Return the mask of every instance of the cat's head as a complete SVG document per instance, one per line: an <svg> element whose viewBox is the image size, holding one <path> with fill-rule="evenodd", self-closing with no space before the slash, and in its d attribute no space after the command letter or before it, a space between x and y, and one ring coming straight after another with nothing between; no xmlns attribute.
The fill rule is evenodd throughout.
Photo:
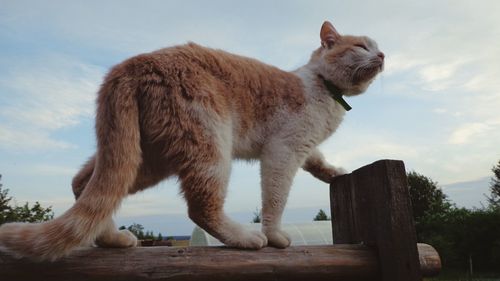
<svg viewBox="0 0 500 281"><path fill-rule="evenodd" d="M356 95L361 93L366 90L369 85L379 73L383 70L384 62L384 54L379 50L375 41L365 36L360 36L340 35L329 21L325 21L322 26L320 34L321 42L321 47L313 53L310 62L319 73L338 87L347 95Z"/></svg>

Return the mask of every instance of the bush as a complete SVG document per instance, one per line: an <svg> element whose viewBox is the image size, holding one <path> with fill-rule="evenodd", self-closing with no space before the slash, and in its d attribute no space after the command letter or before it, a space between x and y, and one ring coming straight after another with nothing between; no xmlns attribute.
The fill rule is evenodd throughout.
<svg viewBox="0 0 500 281"><path fill-rule="evenodd" d="M39 222L46 221L52 219L54 215L51 207L43 208L39 202L35 202L34 206L30 206L27 202L21 206L12 206L10 203L12 199L8 194L9 189L2 189L2 184L0 184L0 225L5 223L12 222ZM1 174L0 179L1 181Z"/></svg>

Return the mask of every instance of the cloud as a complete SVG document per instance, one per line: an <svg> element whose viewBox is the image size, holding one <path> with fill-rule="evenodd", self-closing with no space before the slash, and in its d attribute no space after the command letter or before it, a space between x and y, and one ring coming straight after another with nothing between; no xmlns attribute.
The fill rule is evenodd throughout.
<svg viewBox="0 0 500 281"><path fill-rule="evenodd" d="M72 167L63 166L50 164L37 164L35 165L34 165L30 168L31 174L39 174L45 176L62 176L71 177L75 175L78 170Z"/></svg>
<svg viewBox="0 0 500 281"><path fill-rule="evenodd" d="M455 1L453 6L437 4L423 16L416 12L426 6L426 0L418 4L404 4L406 9L412 9L408 6L414 6L415 13L408 12L391 15L385 20L393 25L390 33L380 30L382 41L393 42L394 38L389 37L389 34L406 34L408 38L397 37L398 42L391 45L391 49L387 55L386 75L395 76L410 72L419 74L417 75L406 76L402 82L418 87L417 91L436 91L452 94L462 100L467 91L487 90L498 90L499 83L497 79L493 79L500 71L500 65L491 62L500 61L500 54L497 47L499 37L494 35L500 32L497 17L490 7L499 6L497 2L491 1L487 6L472 5L466 1ZM394 22L399 23L394 27Z"/></svg>
<svg viewBox="0 0 500 281"><path fill-rule="evenodd" d="M103 72L99 67L91 66L69 57L54 55L48 55L37 61L32 61L28 64L23 64L10 70L0 81L0 85L16 103L11 101L8 107L2 108L2 115L12 120L30 124L40 128L52 130L75 125L80 117L87 117L93 114L93 103Z"/></svg>
<svg viewBox="0 0 500 281"><path fill-rule="evenodd" d="M94 100L103 72L101 68L86 64L73 58L60 55L46 55L36 60L22 61L16 64L10 63L14 66L6 71L0 80L0 89L3 93L0 109L0 119L4 125L0 129L4 132L0 138L0 146L4 147L31 150L36 149L69 148L74 146L51 136L54 131L78 125L82 119L92 117L94 110Z"/></svg>
<svg viewBox="0 0 500 281"><path fill-rule="evenodd" d="M498 7L499 2L491 2L484 6L473 5L466 1L456 1L453 6L439 4L423 16L418 16L414 13L405 13L392 16L387 20L399 23L391 29L391 34L399 33L407 34L408 38L399 37L387 54L387 64L385 82L387 86L384 94L392 99L405 99L403 107L430 106L431 110L416 110L414 118L406 120L408 126L425 124L422 129L412 132L416 139L425 138L418 158L407 156L412 167L429 174L439 181L449 182L468 180L488 175L491 166L500 156L497 148L500 141L500 118L497 113L500 106L500 64L494 62L500 61L500 55L498 51L500 28L492 6ZM406 129L399 133L395 131L390 132L397 136L411 133ZM387 32L380 37L391 42ZM406 139L405 144L415 143L414 139ZM426 5L424 1L417 5Z"/></svg>
<svg viewBox="0 0 500 281"><path fill-rule="evenodd" d="M0 123L0 148L11 150L23 151L30 150L37 150L35 151L50 149L65 149L72 148L75 146L67 142L53 139L52 139L47 132L39 129L29 130L17 127L13 127L2 125Z"/></svg>
<svg viewBox="0 0 500 281"><path fill-rule="evenodd" d="M421 67L418 72L423 84L423 88L432 91L436 91L445 90L456 86L458 82L454 78L457 72L465 65L466 61L459 60L457 61L448 62L440 64L429 64Z"/></svg>
<svg viewBox="0 0 500 281"><path fill-rule="evenodd" d="M453 131L449 139L449 144L460 144L460 145L469 143L472 141L477 141L487 133L492 128L488 124L476 122L474 123L467 123L460 126L460 127Z"/></svg>

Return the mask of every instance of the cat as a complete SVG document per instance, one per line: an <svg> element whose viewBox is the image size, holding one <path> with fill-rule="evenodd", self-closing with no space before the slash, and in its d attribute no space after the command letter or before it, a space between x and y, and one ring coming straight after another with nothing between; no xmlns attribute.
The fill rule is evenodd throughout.
<svg viewBox="0 0 500 281"><path fill-rule="evenodd" d="M127 230L117 230L112 217L124 197L150 187L171 176L177 176L188 207L188 215L199 226L228 246L246 249L259 249L268 245L279 248L289 247L291 241L288 235L280 229L281 219L292 181L298 169L302 168L327 184L333 177L346 173L342 168L329 165L316 147L336 130L349 107L342 96L360 95L383 69L384 55L371 38L339 34L330 22L325 21L320 30L321 46L313 52L308 63L294 71L288 72L252 59L200 46L193 43L167 48L133 57L112 68L105 78L97 97L96 127L97 151L75 176L71 184L77 201L68 211L52 221L37 224L9 223L0 227L0 249L18 257L27 257L36 260L55 260L68 254L78 246L95 244L102 247L136 247L137 239ZM232 159L260 160L262 195L262 231L248 231L225 215L223 208L231 167Z"/></svg>

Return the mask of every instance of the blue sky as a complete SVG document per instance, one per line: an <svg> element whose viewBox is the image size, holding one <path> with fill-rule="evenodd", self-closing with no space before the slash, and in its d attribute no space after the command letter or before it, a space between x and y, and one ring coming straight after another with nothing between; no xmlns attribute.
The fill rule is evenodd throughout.
<svg viewBox="0 0 500 281"><path fill-rule="evenodd" d="M287 70L292 70L306 63L312 51L319 46L319 28L324 20L330 20L341 33L371 36L386 55L386 69L365 94L350 99L353 110L348 113L341 128L320 147L330 162L350 170L382 158L404 159L408 170L416 170L443 184L471 181L491 176L490 168L500 159L498 145L500 141L500 21L497 14L500 1L247 1L0 1L0 172L3 176L2 181L18 202L39 201L46 205L52 205L58 214L68 208L73 200L70 185L71 179L81 165L95 150L93 126L95 94L108 68L130 56L190 41L252 57ZM176 223L187 229L192 226L187 222L185 205L178 193L176 179L171 179L152 189L127 200L117 215L119 221L129 221L136 217L164 215L177 217ZM226 209L233 214L251 214L260 203L258 164L236 163L231 180ZM287 219L298 219L297 210L315 210L328 207L328 187L307 174L300 171L295 181L287 209ZM173 232L160 220L150 228Z"/></svg>

